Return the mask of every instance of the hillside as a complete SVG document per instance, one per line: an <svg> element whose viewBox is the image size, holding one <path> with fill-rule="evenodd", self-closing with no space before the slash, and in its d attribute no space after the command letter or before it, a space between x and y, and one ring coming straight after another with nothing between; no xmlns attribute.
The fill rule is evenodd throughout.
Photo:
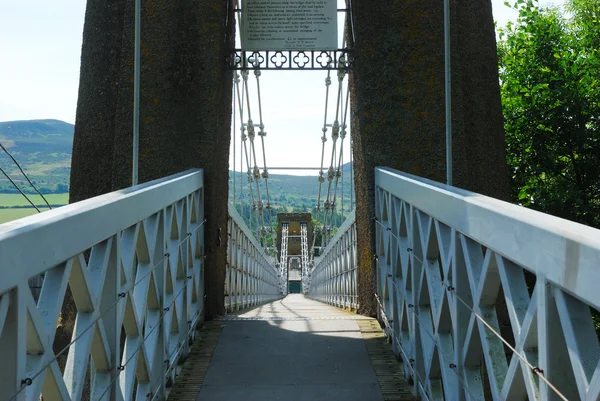
<svg viewBox="0 0 600 401"><path fill-rule="evenodd" d="M20 163L29 176L44 193L63 193L68 192L74 125L56 120L31 120L29 121L20 121L0 122L0 141ZM272 204L281 210L294 211L310 211L316 203L318 192L318 181L316 175L302 176L270 174L269 187ZM0 153L0 166L4 169L29 193L33 193L7 155ZM344 190L345 208L349 209L350 187L349 175L350 167L348 162L344 167ZM16 193L16 191L4 177L0 177L0 193ZM243 203L249 203L248 184L244 173ZM240 200L240 188L239 173L236 173L237 190L236 199ZM230 199L233 199L233 172L230 172ZM340 180L338 194L338 205L341 205L342 185ZM323 186L323 199L326 197L326 181ZM263 182L261 190L264 199L265 190Z"/></svg>
<svg viewBox="0 0 600 401"><path fill-rule="evenodd" d="M318 196L319 186L317 175L305 176L282 175L270 174L269 181L269 191L274 214L281 212L314 212ZM343 190L344 215L351 209L350 200L351 187L350 182L350 162L343 166L343 187L341 178L338 184L338 190L336 199L338 212L341 212L342 202L342 188ZM245 208L238 207L238 211L247 219L250 212L247 208L251 203L248 181L244 173L242 177L243 189L240 188L240 175L237 171L236 176L237 187L235 197L236 203L240 203L240 197ZM321 201L325 201L327 194L327 180L322 185ZM230 201L233 201L233 185L232 172L229 174ZM261 199L266 202L266 193L264 181L260 182ZM256 190L253 186L254 196L256 196ZM342 222L341 217L335 220ZM332 185L332 198L334 185Z"/></svg>
<svg viewBox="0 0 600 401"><path fill-rule="evenodd" d="M43 193L63 193L68 191L68 187L74 129L74 125L58 120L31 120L27 121L18 121L0 122L0 141L19 162L26 172ZM26 184L19 171L9 158L3 152L0 158L0 166L4 169L20 184ZM0 180L0 193L15 193L16 189L1 175ZM32 194L33 190L24 185L23 189Z"/></svg>

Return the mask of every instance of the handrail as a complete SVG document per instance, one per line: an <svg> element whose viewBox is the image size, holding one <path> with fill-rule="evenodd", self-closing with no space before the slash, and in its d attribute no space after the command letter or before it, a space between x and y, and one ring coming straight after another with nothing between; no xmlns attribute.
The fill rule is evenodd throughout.
<svg viewBox="0 0 600 401"><path fill-rule="evenodd" d="M42 273L49 268L88 248L90 244L101 242L117 231L131 226L171 204L189 194L188 188L193 187L201 188L203 184L202 170L194 169L139 185L92 198L0 225L0 262L4 266L13 266L10 270L2 272L0 283L0 293L4 293L30 277ZM35 253L30 247L35 246Z"/></svg>

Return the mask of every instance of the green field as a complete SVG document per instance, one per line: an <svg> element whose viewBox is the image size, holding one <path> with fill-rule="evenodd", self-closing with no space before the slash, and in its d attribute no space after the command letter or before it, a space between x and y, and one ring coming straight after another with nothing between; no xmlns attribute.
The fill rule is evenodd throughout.
<svg viewBox="0 0 600 401"><path fill-rule="evenodd" d="M33 207L21 208L9 208L15 206L28 206L29 204L23 196L19 194L0 194L0 224L38 213ZM45 195L46 198L51 205L62 205L67 204L69 195L67 192L63 194L51 194ZM27 195L40 209L42 211L48 210L42 198L38 195Z"/></svg>
<svg viewBox="0 0 600 401"><path fill-rule="evenodd" d="M15 220L32 215L38 212L33 208L23 208L21 209L0 209L0 224L1 224ZM39 209L43 211L48 210L47 208L45 209Z"/></svg>
<svg viewBox="0 0 600 401"><path fill-rule="evenodd" d="M0 194L0 207L25 206L29 205L26 199L20 194ZM64 193L62 194L48 194L44 196L48 201L51 205L63 205L68 203L69 193ZM41 197L42 196L28 194L28 197L38 206L45 206L45 203Z"/></svg>

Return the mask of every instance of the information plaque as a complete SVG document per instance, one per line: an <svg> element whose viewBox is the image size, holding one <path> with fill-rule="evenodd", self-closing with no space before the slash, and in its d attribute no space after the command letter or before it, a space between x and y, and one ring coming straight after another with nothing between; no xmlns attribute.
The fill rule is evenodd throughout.
<svg viewBox="0 0 600 401"><path fill-rule="evenodd" d="M241 42L243 50L337 50L337 0L244 0L242 4Z"/></svg>

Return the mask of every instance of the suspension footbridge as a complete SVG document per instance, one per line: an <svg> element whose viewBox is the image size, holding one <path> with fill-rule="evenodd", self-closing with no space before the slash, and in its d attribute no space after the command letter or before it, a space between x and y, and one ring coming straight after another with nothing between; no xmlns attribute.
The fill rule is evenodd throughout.
<svg viewBox="0 0 600 401"><path fill-rule="evenodd" d="M249 0L242 2L112 2L104 8L89 0L83 51L82 80L73 158L72 204L0 226L0 400L514 400L600 400L600 346L597 329L600 306L600 230L506 203L503 142L492 20L489 1L368 3L360 2ZM313 210L275 214L269 171L292 166L269 167L266 128L269 121L260 87L268 71L322 70L325 111L313 137L320 162L314 181L316 200ZM268 24L284 11L291 22L312 14L311 28ZM233 141L233 186L227 187L230 124ZM353 171L344 178L344 150L349 148ZM259 40L286 32L263 49ZM346 180L351 187L349 204L341 188ZM344 29L329 26L340 14ZM236 47L235 26L244 40ZM386 23L372 23L384 14Z"/></svg>

